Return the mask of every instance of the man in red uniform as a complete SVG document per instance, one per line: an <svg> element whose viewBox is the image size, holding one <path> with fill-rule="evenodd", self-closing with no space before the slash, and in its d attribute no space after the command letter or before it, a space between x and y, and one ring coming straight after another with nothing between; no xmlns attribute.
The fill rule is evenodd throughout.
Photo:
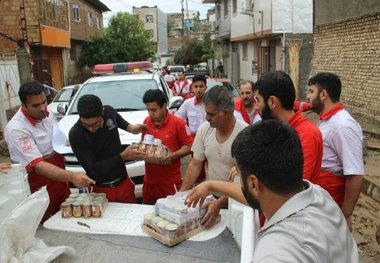
<svg viewBox="0 0 380 263"><path fill-rule="evenodd" d="M167 108L167 99L164 93L158 89L150 89L143 95L143 100L150 115L144 120L147 130L143 133L142 138L144 138L145 134L149 134L161 140L163 145L169 147L169 155L159 163L150 163L146 159L145 166L146 173L144 177L143 192L143 204L155 204L156 200L173 194L180 189L182 183L180 158L189 154L193 139L189 129L184 121L170 113Z"/></svg>
<svg viewBox="0 0 380 263"><path fill-rule="evenodd" d="M178 78L177 82L176 80L172 89L174 95L177 96L181 96L185 100L194 96L194 92L192 88L191 81L188 80L185 76L185 74L183 70L179 70L181 71L178 71Z"/></svg>
<svg viewBox="0 0 380 263"><path fill-rule="evenodd" d="M253 124L261 120L261 118L258 110L255 105L254 83L250 81L243 81L240 85L240 98L239 98L235 100L235 109L234 114L236 119L243 121L244 121L248 124Z"/></svg>
<svg viewBox="0 0 380 263"><path fill-rule="evenodd" d="M10 154L13 161L24 165L28 174L28 179L32 194L43 186L47 186L50 202L43 218L42 223L59 211L61 203L69 196L70 192L68 181L79 187L85 187L95 182L86 175L82 173L76 173L65 170L64 159L62 155L55 152L52 145L53 129L57 125L57 121L54 115L48 111L46 98L43 85L36 81L31 81L22 85L19 90L19 96L21 103L21 107L8 124L5 129L5 139L8 145Z"/></svg>
<svg viewBox="0 0 380 263"><path fill-rule="evenodd" d="M278 119L292 126L297 132L300 138L304 157L304 163L303 178L308 180L314 183L320 172L322 157L323 143L321 133L317 126L309 120L304 118L300 110L294 110L295 94L294 85L290 77L286 73L279 71L275 72L271 72L264 75L256 82L255 87L258 91L256 104L260 111L261 116L263 120L270 119Z"/></svg>

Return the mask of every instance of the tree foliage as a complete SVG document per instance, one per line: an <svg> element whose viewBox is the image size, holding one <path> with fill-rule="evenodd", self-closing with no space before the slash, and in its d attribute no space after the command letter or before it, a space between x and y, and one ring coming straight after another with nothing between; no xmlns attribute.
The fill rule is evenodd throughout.
<svg viewBox="0 0 380 263"><path fill-rule="evenodd" d="M81 55L79 61L80 66L86 65L90 67L97 63L109 63L131 61L137 61L146 60L153 57L155 50L155 45L150 39L151 37L148 31L144 29L143 22L139 20L139 18L126 12L119 12L110 18L108 26L105 30L103 38L95 38L83 46Z"/></svg>
<svg viewBox="0 0 380 263"><path fill-rule="evenodd" d="M215 57L214 48L214 43L211 39L211 33L206 33L203 37L203 39L199 39L195 38L191 39L186 39L184 47L176 52L174 56L174 61L176 64L189 65L195 65L201 62L204 62L210 59Z"/></svg>

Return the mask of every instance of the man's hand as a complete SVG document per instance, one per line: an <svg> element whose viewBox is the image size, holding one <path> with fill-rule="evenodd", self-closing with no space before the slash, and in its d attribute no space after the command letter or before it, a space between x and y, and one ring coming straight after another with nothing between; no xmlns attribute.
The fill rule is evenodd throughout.
<svg viewBox="0 0 380 263"><path fill-rule="evenodd" d="M178 158L176 156L174 153L170 152L169 152L167 156L167 157L162 160L162 164L166 165L170 165L172 162L173 161Z"/></svg>
<svg viewBox="0 0 380 263"><path fill-rule="evenodd" d="M233 166L230 171L228 179L229 182L234 182L234 178L238 175L238 171L236 167L237 166Z"/></svg>
<svg viewBox="0 0 380 263"><path fill-rule="evenodd" d="M69 181L75 185L76 187L80 188L87 187L91 184L93 184L97 183L86 175L82 173L73 172L69 172Z"/></svg>
<svg viewBox="0 0 380 263"><path fill-rule="evenodd" d="M130 146L128 146L124 151L120 153L121 156L123 160L144 160L146 157L146 153L138 151Z"/></svg>
<svg viewBox="0 0 380 263"><path fill-rule="evenodd" d="M201 221L201 224L207 229L213 226L218 218L219 212L221 208L217 199L213 201L207 202L204 204L203 204L202 208L206 208L207 210L206 214L203 217Z"/></svg>
<svg viewBox="0 0 380 263"><path fill-rule="evenodd" d="M350 232L352 232L352 215L348 215L350 216L345 216L346 221L348 225Z"/></svg>
<svg viewBox="0 0 380 263"><path fill-rule="evenodd" d="M0 173L7 174L6 170L10 169L12 166L12 164L10 163L1 163L0 166Z"/></svg>
<svg viewBox="0 0 380 263"><path fill-rule="evenodd" d="M132 133L132 134L136 134L141 133L147 130L147 127L143 124L129 124L128 129L128 131Z"/></svg>
<svg viewBox="0 0 380 263"><path fill-rule="evenodd" d="M198 185L192 189L186 197L185 200L185 205L189 206L196 207L199 202L199 206L202 206L206 197L210 194L209 185L207 181Z"/></svg>

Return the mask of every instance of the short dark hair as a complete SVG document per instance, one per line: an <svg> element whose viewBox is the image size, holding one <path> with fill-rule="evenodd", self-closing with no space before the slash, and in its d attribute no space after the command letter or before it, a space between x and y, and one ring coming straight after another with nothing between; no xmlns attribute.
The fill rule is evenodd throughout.
<svg viewBox="0 0 380 263"><path fill-rule="evenodd" d="M185 74L185 71L182 69L181 69L177 71L177 74L181 72L184 74Z"/></svg>
<svg viewBox="0 0 380 263"><path fill-rule="evenodd" d="M229 109L232 113L234 110L235 106L233 98L229 91L226 87L222 86L215 86L208 90L205 94L204 101L205 105L206 105L210 103L214 104L219 111L224 111L222 110Z"/></svg>
<svg viewBox="0 0 380 263"><path fill-rule="evenodd" d="M103 112L103 105L99 97L96 96L91 94L87 94L80 97L78 103L77 110L78 108L78 113L80 118L91 118L98 117L102 116Z"/></svg>
<svg viewBox="0 0 380 263"><path fill-rule="evenodd" d="M270 72L265 74L261 76L255 84L255 88L258 90L260 95L264 97L265 103L269 98L270 96L274 96L278 98L281 102L282 106L285 110L292 110L294 106L295 98L295 90L293 82L289 75L282 71L278 71L274 72Z"/></svg>
<svg viewBox="0 0 380 263"><path fill-rule="evenodd" d="M256 87L254 82L249 80L242 80L240 83L240 85L244 85L249 84L251 87L252 91L258 90L257 89L257 87Z"/></svg>
<svg viewBox="0 0 380 263"><path fill-rule="evenodd" d="M155 102L162 108L165 103L167 103L167 98L163 92L159 89L148 89L143 96L143 104Z"/></svg>
<svg viewBox="0 0 380 263"><path fill-rule="evenodd" d="M28 96L33 96L40 95L43 91L44 93L44 86L40 82L33 80L25 83L20 86L18 94L21 102L26 105Z"/></svg>
<svg viewBox="0 0 380 263"><path fill-rule="evenodd" d="M339 76L333 73L327 72L321 72L310 78L308 84L310 86L315 84L319 86L318 88L319 92L323 89L325 89L329 95L330 99L331 98L332 102L339 102L341 93L341 81Z"/></svg>
<svg viewBox="0 0 380 263"><path fill-rule="evenodd" d="M270 119L247 127L238 134L232 145L232 154L236 160L239 168L241 172L242 180L247 180L249 175L254 175L269 189L274 192L281 194L287 194L297 192L302 188L303 166L303 155L302 148L298 134L292 127L278 120Z"/></svg>
<svg viewBox="0 0 380 263"><path fill-rule="evenodd" d="M207 84L207 80L205 76L204 75L200 75L200 74L198 75L194 75L193 79L192 80L193 83L199 81L203 81L206 86Z"/></svg>

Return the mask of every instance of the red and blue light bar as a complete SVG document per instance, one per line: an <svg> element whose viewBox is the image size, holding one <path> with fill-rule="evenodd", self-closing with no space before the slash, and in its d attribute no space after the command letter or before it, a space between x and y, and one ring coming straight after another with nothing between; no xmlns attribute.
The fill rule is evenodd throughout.
<svg viewBox="0 0 380 263"><path fill-rule="evenodd" d="M119 63L103 64L99 64L95 65L92 69L92 73L97 75L100 74L108 74L117 73L130 72L128 73L143 71L149 71L153 70L153 64L149 61L140 61L138 62L127 62Z"/></svg>

